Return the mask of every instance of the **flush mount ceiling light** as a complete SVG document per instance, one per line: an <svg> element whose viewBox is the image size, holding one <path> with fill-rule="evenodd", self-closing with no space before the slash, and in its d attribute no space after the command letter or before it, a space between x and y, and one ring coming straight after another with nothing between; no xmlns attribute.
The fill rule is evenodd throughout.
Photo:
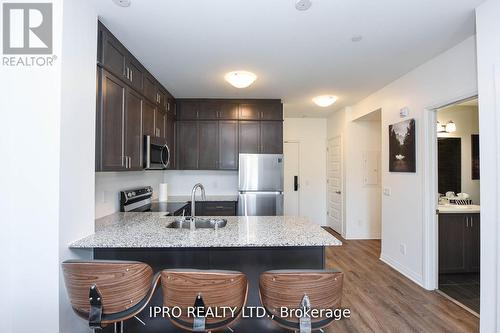
<svg viewBox="0 0 500 333"><path fill-rule="evenodd" d="M121 7L129 7L131 3L131 0L113 0L113 2L117 5Z"/></svg>
<svg viewBox="0 0 500 333"><path fill-rule="evenodd" d="M315 104L321 107L327 107L331 105L336 102L338 98L336 96L332 95L319 95L321 96L317 96L312 99Z"/></svg>
<svg viewBox="0 0 500 333"><path fill-rule="evenodd" d="M302 11L308 10L311 7L312 3L310 0L297 0L295 6L297 10Z"/></svg>
<svg viewBox="0 0 500 333"><path fill-rule="evenodd" d="M233 86L237 88L246 88L252 84L257 78L257 76L253 73L248 71L238 70L239 71L235 71L229 72L224 76L225 80Z"/></svg>

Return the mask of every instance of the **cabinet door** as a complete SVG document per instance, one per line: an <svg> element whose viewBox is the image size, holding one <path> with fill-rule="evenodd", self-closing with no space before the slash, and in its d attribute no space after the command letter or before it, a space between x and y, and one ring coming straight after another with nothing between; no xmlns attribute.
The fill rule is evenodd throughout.
<svg viewBox="0 0 500 333"><path fill-rule="evenodd" d="M121 170L125 168L124 151L124 125L125 97L126 85L120 80L106 71L102 71L101 83L102 91L100 107L99 113L100 123L99 135L100 139L100 170L105 171Z"/></svg>
<svg viewBox="0 0 500 333"><path fill-rule="evenodd" d="M226 202L206 201L201 203L203 207L202 212L203 216L236 216L236 202Z"/></svg>
<svg viewBox="0 0 500 333"><path fill-rule="evenodd" d="M468 235L469 231L466 225L465 215L461 214L440 214L439 217L439 273L459 273L467 271L467 252Z"/></svg>
<svg viewBox="0 0 500 333"><path fill-rule="evenodd" d="M468 248L469 260L469 272L480 272L480 214L468 214L469 222L469 227L468 231L469 237L469 244Z"/></svg>
<svg viewBox="0 0 500 333"><path fill-rule="evenodd" d="M178 106L177 113L178 119L183 120L196 120L198 117L199 104L197 102L189 101L180 101L182 102L178 102Z"/></svg>
<svg viewBox="0 0 500 333"><path fill-rule="evenodd" d="M139 64L134 60L129 58L127 64L126 72L127 71L129 72L125 74L127 75L131 86L140 92L144 91L143 90L143 82L144 70L140 64Z"/></svg>
<svg viewBox="0 0 500 333"><path fill-rule="evenodd" d="M102 30L102 53L101 60L103 67L119 77L119 78L126 79L125 66L126 68L126 58L128 54L127 50L123 46L119 41L106 30Z"/></svg>
<svg viewBox="0 0 500 333"><path fill-rule="evenodd" d="M177 144L178 154L177 152L178 160L178 166L180 170L187 169L198 169L198 134L197 125L196 121L177 121Z"/></svg>
<svg viewBox="0 0 500 333"><path fill-rule="evenodd" d="M218 116L219 119L228 120L238 120L239 118L239 105L236 103L224 102L220 104L220 108Z"/></svg>
<svg viewBox="0 0 500 333"><path fill-rule="evenodd" d="M261 119L264 120L282 120L283 118L283 113L282 104L280 103L264 103L259 106L259 109L261 113Z"/></svg>
<svg viewBox="0 0 500 333"><path fill-rule="evenodd" d="M218 168L225 170L238 170L238 121L219 121L219 163Z"/></svg>
<svg viewBox="0 0 500 333"><path fill-rule="evenodd" d="M133 90L128 88L126 92L125 130L125 156L127 156L129 160L128 166L128 170L142 170L142 128L141 124L142 110L142 97Z"/></svg>
<svg viewBox="0 0 500 333"><path fill-rule="evenodd" d="M283 154L283 123L280 121L262 121L261 124L260 138L261 146L261 153L278 154Z"/></svg>
<svg viewBox="0 0 500 333"><path fill-rule="evenodd" d="M260 121L239 121L239 153L260 153Z"/></svg>
<svg viewBox="0 0 500 333"><path fill-rule="evenodd" d="M218 135L218 121L198 121L198 128L199 152L198 169L203 170L212 170L218 168L219 151L218 142L219 144Z"/></svg>
<svg viewBox="0 0 500 333"><path fill-rule="evenodd" d="M156 103L157 93L156 81L155 80L151 75L146 74L144 77L143 84L143 93L148 100L152 102Z"/></svg>
<svg viewBox="0 0 500 333"><path fill-rule="evenodd" d="M260 112L257 104L245 103L247 104L240 104L239 107L239 119L248 120L260 120Z"/></svg>
<svg viewBox="0 0 500 333"><path fill-rule="evenodd" d="M220 104L219 102L211 101L207 101L203 102L200 102L199 105L198 119L203 120L214 120L218 118L218 116L220 109Z"/></svg>
<svg viewBox="0 0 500 333"><path fill-rule="evenodd" d="M166 111L167 109L167 94L163 87L159 87L158 94L158 104L160 108L162 111Z"/></svg>
<svg viewBox="0 0 500 333"><path fill-rule="evenodd" d="M156 105L148 101L144 101L143 106L143 113L142 117L143 127L143 135L156 136L155 133L155 121Z"/></svg>
<svg viewBox="0 0 500 333"><path fill-rule="evenodd" d="M176 129L175 118L172 116L168 116L165 118L166 124L165 123L166 133L166 141L170 150L170 162L168 168L171 169L175 169L176 167L176 144L175 140L176 134Z"/></svg>

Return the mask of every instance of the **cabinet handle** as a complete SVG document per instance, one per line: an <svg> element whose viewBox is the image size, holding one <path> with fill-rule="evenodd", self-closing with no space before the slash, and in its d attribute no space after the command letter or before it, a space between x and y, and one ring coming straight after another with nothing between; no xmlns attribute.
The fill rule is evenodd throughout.
<svg viewBox="0 0 500 333"><path fill-rule="evenodd" d="M468 218L469 217L465 216L466 224L466 228L468 228Z"/></svg>
<svg viewBox="0 0 500 333"><path fill-rule="evenodd" d="M470 217L471 229L473 226L473 217Z"/></svg>
<svg viewBox="0 0 500 333"><path fill-rule="evenodd" d="M130 71L130 80L132 83L133 79L133 71Z"/></svg>

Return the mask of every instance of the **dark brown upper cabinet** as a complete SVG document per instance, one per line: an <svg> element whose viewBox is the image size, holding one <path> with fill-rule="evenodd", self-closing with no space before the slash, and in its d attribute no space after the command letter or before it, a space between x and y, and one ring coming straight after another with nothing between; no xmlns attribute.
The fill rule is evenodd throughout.
<svg viewBox="0 0 500 333"><path fill-rule="evenodd" d="M182 170L191 169L198 169L198 129L196 121L178 121L176 125L177 125L177 144L178 168Z"/></svg>
<svg viewBox="0 0 500 333"><path fill-rule="evenodd" d="M219 121L219 157L218 168L222 170L238 170L238 121Z"/></svg>
<svg viewBox="0 0 500 333"><path fill-rule="evenodd" d="M219 140L218 136L219 132L218 127L218 121L198 121L198 169L205 170L209 170L218 169L219 159Z"/></svg>
<svg viewBox="0 0 500 333"><path fill-rule="evenodd" d="M97 137L96 144L97 170L104 171L137 170L142 169L142 129L141 125L142 109L142 100L141 96L131 89L120 79L107 71L103 70L99 72L101 90L99 96L99 106L97 116Z"/></svg>
<svg viewBox="0 0 500 333"><path fill-rule="evenodd" d="M142 67L135 59L129 58L128 59L127 64L125 69L127 78L130 83L130 85L138 91L142 93L143 91L143 82L144 74L145 70Z"/></svg>
<svg viewBox="0 0 500 333"><path fill-rule="evenodd" d="M261 121L260 124L260 153L269 154L283 154L283 123L280 121Z"/></svg>
<svg viewBox="0 0 500 333"><path fill-rule="evenodd" d="M219 111L220 113L221 103L214 101L210 101L208 102L204 102L198 103L198 119L203 120L214 120L218 119Z"/></svg>
<svg viewBox="0 0 500 333"><path fill-rule="evenodd" d="M196 101L177 101L177 118L180 120L198 120L199 103Z"/></svg>
<svg viewBox="0 0 500 333"><path fill-rule="evenodd" d="M100 51L98 55L98 61L110 72L122 79L126 79L126 71L127 55L128 53L125 47L105 28L100 24L99 27L99 44L98 51Z"/></svg>
<svg viewBox="0 0 500 333"><path fill-rule="evenodd" d="M154 103L157 103L155 102L157 91L157 85L156 81L151 75L147 74L144 75L143 86L143 93L146 98L150 101Z"/></svg>
<svg viewBox="0 0 500 333"><path fill-rule="evenodd" d="M143 129L143 134L146 135L152 136L156 136L155 131L156 133L155 122L156 106L150 102L148 101L144 101L143 106L143 113L142 117Z"/></svg>
<svg viewBox="0 0 500 333"><path fill-rule="evenodd" d="M142 144L143 140L141 123L142 111L142 97L132 89L128 88L126 91L125 125L124 141L125 149L125 156L128 160L126 164L127 169L132 170L142 170Z"/></svg>
<svg viewBox="0 0 500 333"><path fill-rule="evenodd" d="M97 160L96 170L109 171L124 170L126 165L124 150L124 143L123 139L125 134L124 121L126 85L119 79L108 72L104 71L99 71L101 90L100 88L99 105L97 115L96 162Z"/></svg>
<svg viewBox="0 0 500 333"><path fill-rule="evenodd" d="M239 118L239 105L238 103L230 102L220 103L219 115L218 113L218 119L229 120L238 120Z"/></svg>
<svg viewBox="0 0 500 333"><path fill-rule="evenodd" d="M239 153L260 153L260 121L239 121Z"/></svg>
<svg viewBox="0 0 500 333"><path fill-rule="evenodd" d="M170 162L168 166L168 169L175 169L177 165L176 160L176 123L174 115L168 114L166 115L168 116L164 118L165 122L166 141L170 151Z"/></svg>
<svg viewBox="0 0 500 333"><path fill-rule="evenodd" d="M283 113L282 104L279 102L268 102L255 102L243 103L239 105L239 119L244 120L283 120Z"/></svg>

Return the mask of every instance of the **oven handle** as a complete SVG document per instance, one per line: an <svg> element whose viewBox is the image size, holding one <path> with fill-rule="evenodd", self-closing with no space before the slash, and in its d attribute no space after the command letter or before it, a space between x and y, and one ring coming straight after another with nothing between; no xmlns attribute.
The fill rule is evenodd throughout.
<svg viewBox="0 0 500 333"><path fill-rule="evenodd" d="M167 144L165 144L162 148L161 154L160 155L160 159L163 166L166 170L168 168L170 161L170 150ZM166 163L163 159L163 149L166 149L167 151L167 160Z"/></svg>

